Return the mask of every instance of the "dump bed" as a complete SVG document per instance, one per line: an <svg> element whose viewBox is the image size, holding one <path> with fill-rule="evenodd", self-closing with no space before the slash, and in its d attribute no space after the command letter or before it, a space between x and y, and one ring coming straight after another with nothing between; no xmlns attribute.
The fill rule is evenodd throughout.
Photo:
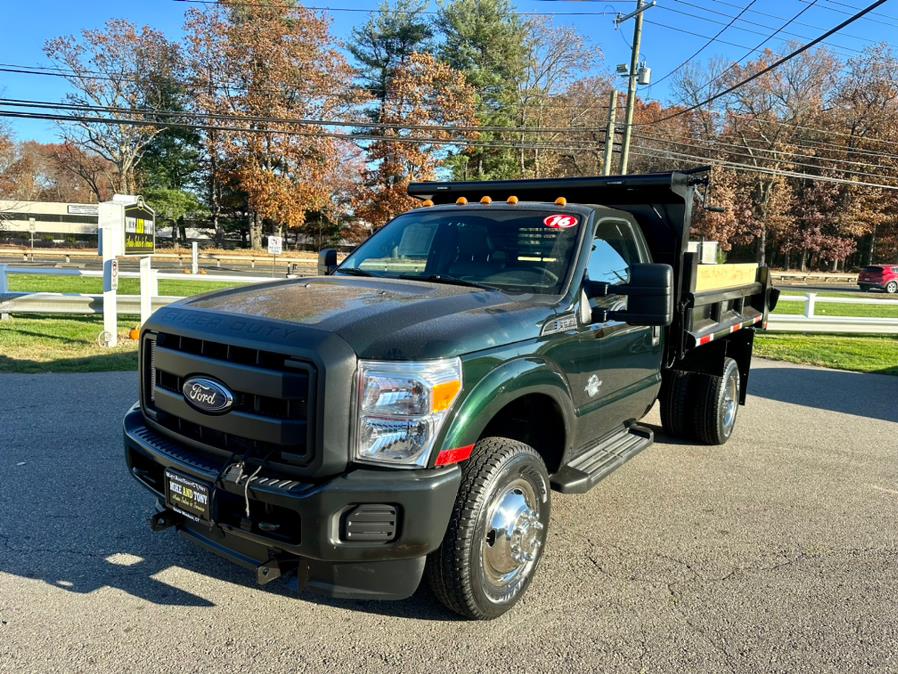
<svg viewBox="0 0 898 674"><path fill-rule="evenodd" d="M654 262L671 265L674 272L674 318L667 343L668 363L684 357L692 349L747 327L766 324L767 314L775 305L778 293L771 286L767 268L752 264L699 265L697 254L687 252L695 189L709 183L709 168L703 168L685 172L672 172L641 175L525 180L414 183L409 186L409 194L420 199L429 199L436 204L455 202L460 196L475 202L488 195L495 201L505 201L512 195L523 201L543 201L551 203L562 196L571 204L597 204L629 212L638 223L648 243Z"/></svg>

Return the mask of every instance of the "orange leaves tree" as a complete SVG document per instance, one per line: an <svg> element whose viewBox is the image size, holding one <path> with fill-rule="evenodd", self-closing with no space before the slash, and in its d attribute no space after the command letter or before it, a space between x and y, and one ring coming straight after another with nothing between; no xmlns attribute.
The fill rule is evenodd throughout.
<svg viewBox="0 0 898 674"><path fill-rule="evenodd" d="M476 124L475 105L475 92L462 73L439 61L429 54L414 53L396 69L390 81L382 104L381 121L384 126L382 136L373 141L367 149L369 167L365 170L363 182L356 199L356 215L374 228L380 227L394 216L415 206L418 202L407 195L407 186L411 181L434 180L446 157L446 147L456 138L475 139L477 134L465 129ZM451 127L461 127L457 132Z"/></svg>
<svg viewBox="0 0 898 674"><path fill-rule="evenodd" d="M228 2L189 12L187 22L189 61L198 108L207 113L231 115L224 130L208 129L204 130L213 183L224 181L245 197L251 245L260 248L264 225L281 232L283 227L302 227L309 211L322 212L332 205L328 178L349 149L324 125L302 123L301 119L336 120L342 118L357 98L351 87L351 70L331 38L327 21L313 11L280 0L254 3ZM213 189L210 201L217 199Z"/></svg>

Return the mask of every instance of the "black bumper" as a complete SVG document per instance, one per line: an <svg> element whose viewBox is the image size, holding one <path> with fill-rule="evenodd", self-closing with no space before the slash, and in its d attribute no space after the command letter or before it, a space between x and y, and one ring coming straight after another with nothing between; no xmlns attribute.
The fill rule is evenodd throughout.
<svg viewBox="0 0 898 674"><path fill-rule="evenodd" d="M147 426L136 404L124 418L124 441L127 464L133 476L156 496L161 505L164 500L164 472L167 467L213 485L211 501L212 526L176 515L175 526L192 541L245 567L256 568L271 561L286 569L295 568L303 587L337 597L399 599L411 595L419 585L426 555L438 547L444 535L460 483L459 466L436 470L353 470L323 482L301 482L261 473L248 489L251 517L245 517L244 487L218 478L223 467L200 453L172 441ZM380 542L345 541L346 518L359 504L386 504L396 508L396 529L392 540Z"/></svg>

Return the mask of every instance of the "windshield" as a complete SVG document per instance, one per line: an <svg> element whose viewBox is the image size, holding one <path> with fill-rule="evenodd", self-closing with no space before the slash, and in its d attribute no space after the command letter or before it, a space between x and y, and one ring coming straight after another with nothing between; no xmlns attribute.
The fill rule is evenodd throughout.
<svg viewBox="0 0 898 674"><path fill-rule="evenodd" d="M546 210L504 209L470 211L465 214L460 206L458 213L445 211L427 212L422 209L396 218L351 254L338 269L337 273L422 280L480 286L516 292L555 294L561 293L576 247L576 241L583 218L578 214Z"/></svg>

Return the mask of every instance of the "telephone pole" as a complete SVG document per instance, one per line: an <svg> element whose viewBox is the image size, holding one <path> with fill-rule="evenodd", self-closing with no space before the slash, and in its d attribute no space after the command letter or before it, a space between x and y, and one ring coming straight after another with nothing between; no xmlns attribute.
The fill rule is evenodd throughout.
<svg viewBox="0 0 898 674"><path fill-rule="evenodd" d="M602 175L606 176L611 174L611 169L613 150L615 135L615 125L618 94L617 89L612 89L610 94L608 118L606 134L606 140L603 159Z"/></svg>
<svg viewBox="0 0 898 674"><path fill-rule="evenodd" d="M626 174L628 169L629 153L636 94L642 33L643 29L643 15L645 11L655 5L655 0L644 4L642 0L636 0L636 10L632 13L625 16L618 16L614 22L617 26L631 18L635 18L635 23L630 65L628 75L628 89L625 118L625 125L622 143L620 174Z"/></svg>

